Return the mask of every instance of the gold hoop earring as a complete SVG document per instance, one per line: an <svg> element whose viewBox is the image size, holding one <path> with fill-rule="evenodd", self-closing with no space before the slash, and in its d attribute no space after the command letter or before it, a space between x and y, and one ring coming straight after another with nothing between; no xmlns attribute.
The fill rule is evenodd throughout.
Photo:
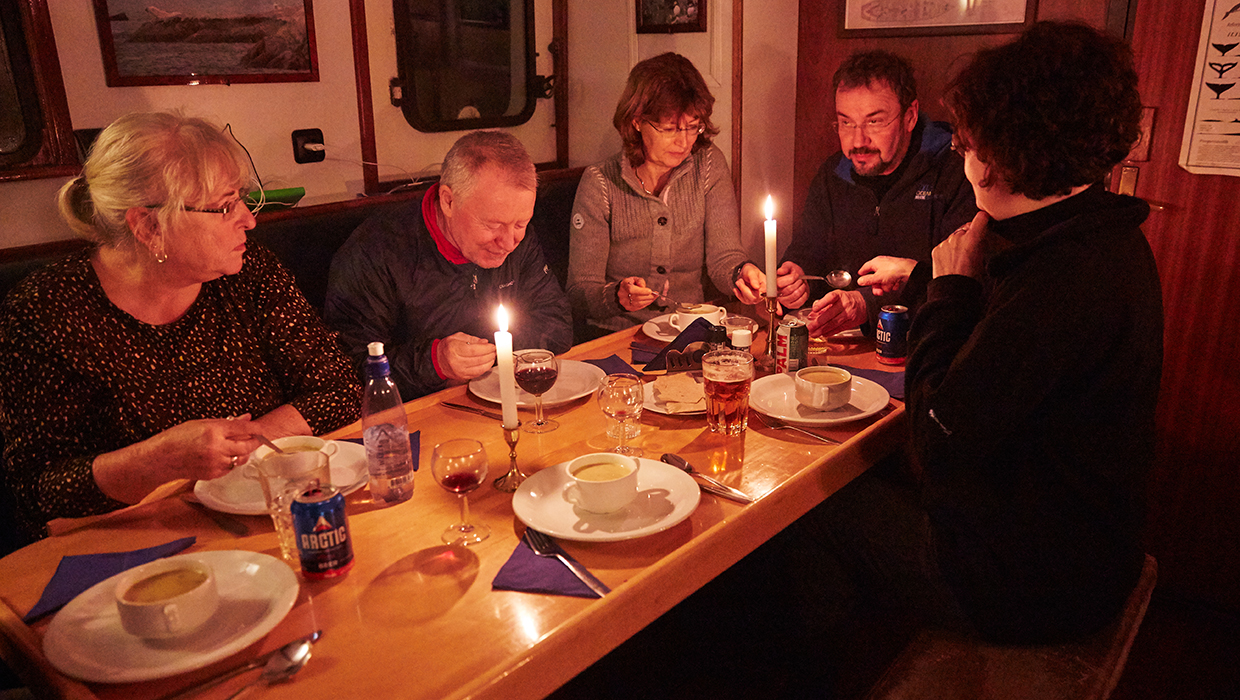
<svg viewBox="0 0 1240 700"><path fill-rule="evenodd" d="M153 252L153 256L155 260L158 264L162 264L166 262L168 258L165 249L161 243L157 252Z"/></svg>

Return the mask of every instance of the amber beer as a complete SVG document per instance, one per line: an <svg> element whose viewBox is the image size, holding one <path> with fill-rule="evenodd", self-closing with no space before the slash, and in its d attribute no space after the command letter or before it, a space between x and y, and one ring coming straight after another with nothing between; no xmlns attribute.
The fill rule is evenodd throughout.
<svg viewBox="0 0 1240 700"><path fill-rule="evenodd" d="M711 431L728 435L738 435L747 429L748 401L753 375L753 356L746 352L733 350L717 350L703 355L702 362L708 426Z"/></svg>

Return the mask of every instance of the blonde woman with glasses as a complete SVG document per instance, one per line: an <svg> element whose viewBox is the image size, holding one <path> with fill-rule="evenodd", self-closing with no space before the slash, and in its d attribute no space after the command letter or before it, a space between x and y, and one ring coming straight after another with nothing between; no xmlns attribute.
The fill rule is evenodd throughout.
<svg viewBox="0 0 1240 700"><path fill-rule="evenodd" d="M276 257L246 240L256 221L243 200L253 178L245 152L231 136L207 121L164 112L124 116L100 133L81 174L61 188L60 213L73 230L96 245L32 274L0 305L0 422L5 440L3 481L17 503L17 520L29 538L45 537L50 519L98 514L138 502L162 484L180 478L212 480L239 465L259 443L256 438L325 432L357 419L361 394L349 363Z"/></svg>

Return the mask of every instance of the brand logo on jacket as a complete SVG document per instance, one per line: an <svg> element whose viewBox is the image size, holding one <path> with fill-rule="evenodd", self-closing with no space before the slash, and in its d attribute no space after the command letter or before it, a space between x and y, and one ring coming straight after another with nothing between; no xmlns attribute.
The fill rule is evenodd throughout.
<svg viewBox="0 0 1240 700"><path fill-rule="evenodd" d="M930 198L933 194L931 186L928 184L921 184L918 189L915 196L915 200L924 200Z"/></svg>

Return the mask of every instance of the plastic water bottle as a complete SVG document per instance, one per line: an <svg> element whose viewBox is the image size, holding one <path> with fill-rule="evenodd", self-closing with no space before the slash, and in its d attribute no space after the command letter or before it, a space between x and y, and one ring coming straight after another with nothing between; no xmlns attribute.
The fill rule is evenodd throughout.
<svg viewBox="0 0 1240 700"><path fill-rule="evenodd" d="M394 504L408 500L414 491L413 473L407 419L398 390L391 379L389 366L382 343L375 342L368 345L369 356L366 367L367 380L362 405L363 438L368 460L369 486L373 500L378 503Z"/></svg>

